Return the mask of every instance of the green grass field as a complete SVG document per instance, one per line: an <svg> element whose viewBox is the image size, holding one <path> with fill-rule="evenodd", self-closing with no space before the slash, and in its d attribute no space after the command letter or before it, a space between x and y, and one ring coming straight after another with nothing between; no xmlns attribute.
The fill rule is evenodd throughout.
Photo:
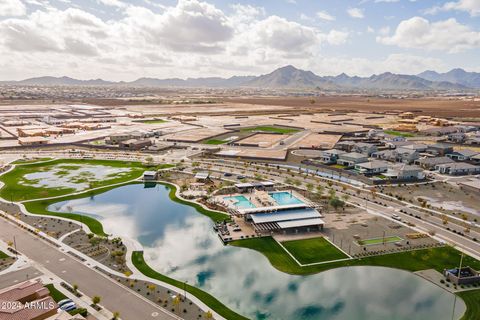
<svg viewBox="0 0 480 320"><path fill-rule="evenodd" d="M257 132L259 131L263 132L272 133L289 134L294 133L301 131L299 129L270 126L256 126L258 127L248 128L244 128L240 130L243 132Z"/></svg>
<svg viewBox="0 0 480 320"><path fill-rule="evenodd" d="M398 242L403 240L403 239L397 236L388 236L390 237L380 238L374 238L370 239L360 240L357 242L361 245L377 245L387 243Z"/></svg>
<svg viewBox="0 0 480 320"><path fill-rule="evenodd" d="M457 294L465 303L467 307L467 309L461 320L476 320L480 319L480 290L470 290L472 291L467 291L461 292Z"/></svg>
<svg viewBox="0 0 480 320"><path fill-rule="evenodd" d="M196 287L186 284L186 291L193 295L199 299L207 305L213 310L225 318L231 320L246 320L248 319L230 309L213 296L206 292ZM180 281L171 278L159 273L151 268L145 261L143 256L143 252L139 251L134 251L132 254L132 261L135 267L143 274L151 278L159 280L180 288L184 288L184 283Z"/></svg>
<svg viewBox="0 0 480 320"><path fill-rule="evenodd" d="M47 171L57 165L65 165L67 169L57 172L57 175L68 174L68 166L76 167L83 165L100 165L115 168L130 168L130 171L123 174L115 175L103 180L97 180L79 176L74 178L77 183L84 183L88 181L89 185L86 189L102 187L113 184L120 183L134 179L139 178L142 174L148 168L139 162L127 162L108 160L93 160L61 159L42 163L38 163L17 165L12 171L0 176L0 181L4 182L5 186L0 191L0 197L10 201L21 201L66 195L83 190L59 186L57 187L37 187L29 185L21 184L22 177L27 174Z"/></svg>
<svg viewBox="0 0 480 320"><path fill-rule="evenodd" d="M329 241L322 237L317 238L298 240L287 241L280 243L302 264L306 264L329 261L348 258L348 256L332 245Z"/></svg>
<svg viewBox="0 0 480 320"><path fill-rule="evenodd" d="M55 302L58 302L64 299L67 299L67 296L66 296L61 292L57 289L55 288L53 284L48 284L44 286L49 290L51 296Z"/></svg>
<svg viewBox="0 0 480 320"><path fill-rule="evenodd" d="M4 259L10 257L8 255L1 251L0 252L0 259Z"/></svg>
<svg viewBox="0 0 480 320"><path fill-rule="evenodd" d="M160 124L168 122L166 120L158 119L153 119L151 120L147 120L137 121L145 124Z"/></svg>
<svg viewBox="0 0 480 320"><path fill-rule="evenodd" d="M313 274L338 267L353 266L381 266L401 269L414 272L419 270L432 269L442 272L444 268L448 268L458 265L460 258L460 251L448 246L396 253L329 263L302 267L297 264L272 237L265 237L259 238L241 240L230 242L229 245L233 245L258 251L266 256L275 268L286 273L298 275L304 275ZM480 269L480 261L465 255L463 264L468 265L476 269Z"/></svg>
<svg viewBox="0 0 480 320"><path fill-rule="evenodd" d="M415 135L416 134L406 132L402 132L393 130L385 130L384 133L389 134L394 136L407 137L414 137Z"/></svg>
<svg viewBox="0 0 480 320"><path fill-rule="evenodd" d="M211 139L204 141L203 143L211 145L218 145L223 144L228 142L227 140Z"/></svg>

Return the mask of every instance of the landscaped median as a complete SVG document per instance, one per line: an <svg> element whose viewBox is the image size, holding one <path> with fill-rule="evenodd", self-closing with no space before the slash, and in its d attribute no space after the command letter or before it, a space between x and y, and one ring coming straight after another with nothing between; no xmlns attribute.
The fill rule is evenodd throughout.
<svg viewBox="0 0 480 320"><path fill-rule="evenodd" d="M143 252L139 251L132 252L132 262L137 269L143 274L148 277L154 279L170 284L178 288L182 288L185 286L187 292L193 295L207 305L217 313L226 319L231 320L246 320L249 319L233 311L223 304L217 299L208 293L198 288L168 277L159 273L151 268L144 260Z"/></svg>

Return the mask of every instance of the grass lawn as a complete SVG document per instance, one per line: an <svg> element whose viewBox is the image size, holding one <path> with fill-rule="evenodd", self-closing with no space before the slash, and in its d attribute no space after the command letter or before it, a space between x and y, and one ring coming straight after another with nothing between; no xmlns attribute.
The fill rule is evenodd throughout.
<svg viewBox="0 0 480 320"><path fill-rule="evenodd" d="M10 257L8 255L1 251L0 252L0 259L4 259Z"/></svg>
<svg viewBox="0 0 480 320"><path fill-rule="evenodd" d="M343 169L347 168L347 166L338 164L335 164L331 166L338 169Z"/></svg>
<svg viewBox="0 0 480 320"><path fill-rule="evenodd" d="M301 267L289 256L277 242L269 237L233 241L228 244L251 249L261 252L266 256L274 267L281 271L291 274L302 275L312 274L339 267L352 266L381 266L401 269L413 272L428 269L435 269L440 272L444 271L442 269L457 266L460 260L460 251L448 246L397 253L383 255L323 264ZM476 260L466 255L462 264L468 265L476 269L480 269L480 261Z"/></svg>
<svg viewBox="0 0 480 320"><path fill-rule="evenodd" d="M467 309L464 315L461 319L462 320L476 320L480 318L480 290L470 290L472 291L467 291L461 292L457 294L465 303L467 307Z"/></svg>
<svg viewBox="0 0 480 320"><path fill-rule="evenodd" d="M302 264L307 264L312 263L329 261L341 259L348 258L348 256L332 245L329 241L322 237L309 239L299 240L295 240L282 242L282 245Z"/></svg>
<svg viewBox="0 0 480 320"><path fill-rule="evenodd" d="M204 141L203 143L211 145L218 145L223 144L228 142L227 140L211 139Z"/></svg>
<svg viewBox="0 0 480 320"><path fill-rule="evenodd" d="M57 289L55 288L53 284L48 284L44 286L49 290L51 296L55 302L58 302L64 299L65 299L69 298L66 296L61 292Z"/></svg>
<svg viewBox="0 0 480 320"><path fill-rule="evenodd" d="M68 174L68 164L74 169L82 165L98 165L116 168L130 168L130 171L119 175L113 174L102 180L90 179L89 177L75 176L75 183L84 183L88 182L88 187L83 189L96 188L132 180L140 177L146 169L151 169L139 162L126 162L110 160L93 160L71 159L61 159L42 163L38 163L17 165L12 171L0 176L0 181L4 182L5 186L0 191L0 196L6 200L15 201L20 201L59 196L66 195L74 192L83 191L70 187L38 187L21 184L22 177L27 174L50 171L54 165L64 165L67 169L56 172L59 177Z"/></svg>
<svg viewBox="0 0 480 320"><path fill-rule="evenodd" d="M168 122L166 120L158 119L153 119L151 120L147 120L137 121L139 122L147 124L160 124Z"/></svg>
<svg viewBox="0 0 480 320"><path fill-rule="evenodd" d="M398 242L402 240L404 240L403 239L397 236L388 236L390 237L380 238L374 238L370 239L360 240L357 242L361 245L376 245L386 243Z"/></svg>
<svg viewBox="0 0 480 320"><path fill-rule="evenodd" d="M393 130L385 130L384 133L389 134L394 136L407 137L414 137L415 135L416 134L406 132L402 132Z"/></svg>
<svg viewBox="0 0 480 320"><path fill-rule="evenodd" d="M208 293L202 290L188 284L186 286L186 291L193 295L199 299L207 305L213 310L225 318L231 320L247 320L247 318L235 312L227 307L214 297ZM139 251L134 251L132 254L132 261L134 265L140 272L149 277L157 280L162 281L177 287L181 290L184 286L184 282L179 281L171 278L159 273L151 268L145 261L143 256L143 252Z"/></svg>
<svg viewBox="0 0 480 320"><path fill-rule="evenodd" d="M268 126L256 126L258 127L248 128L244 128L240 130L243 132L257 132L259 131L271 133L277 133L286 134L295 133L300 131L299 129L289 128L280 127Z"/></svg>

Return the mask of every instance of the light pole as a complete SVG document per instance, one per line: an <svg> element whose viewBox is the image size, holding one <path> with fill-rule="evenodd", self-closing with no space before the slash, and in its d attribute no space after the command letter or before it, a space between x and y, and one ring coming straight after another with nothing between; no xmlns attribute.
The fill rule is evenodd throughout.
<svg viewBox="0 0 480 320"><path fill-rule="evenodd" d="M184 295L185 303L187 299L186 292L186 288L188 281L188 280L184 282Z"/></svg>

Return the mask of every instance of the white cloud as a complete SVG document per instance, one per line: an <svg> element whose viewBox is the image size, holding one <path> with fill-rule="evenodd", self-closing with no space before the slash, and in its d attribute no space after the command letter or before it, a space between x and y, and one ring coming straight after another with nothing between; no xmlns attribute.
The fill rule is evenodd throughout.
<svg viewBox="0 0 480 320"><path fill-rule="evenodd" d="M448 11L452 10L463 11L468 13L472 16L480 16L480 0L458 0L460 1L448 2L441 6L437 6L427 9L424 13L431 14L435 14L441 11Z"/></svg>
<svg viewBox="0 0 480 320"><path fill-rule="evenodd" d="M455 19L451 18L447 20L435 22L431 22L421 17L414 17L400 23L392 36L377 37L377 42L389 45L394 45L405 48L417 48L431 50L439 50L454 53L477 47L480 47L480 32L473 31L468 26L458 23Z"/></svg>
<svg viewBox="0 0 480 320"><path fill-rule="evenodd" d="M127 4L119 0L96 0L100 3L104 5L113 7L124 8L128 6Z"/></svg>
<svg viewBox="0 0 480 320"><path fill-rule="evenodd" d="M286 19L276 16L271 16L261 21L255 26L255 33L257 34L259 41L259 45L264 45L279 50L288 52L292 50L303 51L318 43L317 31L313 28L304 26L296 22L286 20Z"/></svg>
<svg viewBox="0 0 480 320"><path fill-rule="evenodd" d="M320 19L328 21L334 21L335 19L336 18L328 13L329 12L323 11L318 11L316 14L316 16Z"/></svg>
<svg viewBox="0 0 480 320"><path fill-rule="evenodd" d="M19 0L0 0L0 17L5 16L22 16L26 14L26 8L24 4Z"/></svg>
<svg viewBox="0 0 480 320"><path fill-rule="evenodd" d="M347 11L348 15L352 17L352 18L356 18L360 19L364 18L364 10L360 8L348 8Z"/></svg>
<svg viewBox="0 0 480 320"><path fill-rule="evenodd" d="M326 36L325 38L328 43L334 45L340 45L345 43L349 35L348 32L346 32L335 30L331 30Z"/></svg>

